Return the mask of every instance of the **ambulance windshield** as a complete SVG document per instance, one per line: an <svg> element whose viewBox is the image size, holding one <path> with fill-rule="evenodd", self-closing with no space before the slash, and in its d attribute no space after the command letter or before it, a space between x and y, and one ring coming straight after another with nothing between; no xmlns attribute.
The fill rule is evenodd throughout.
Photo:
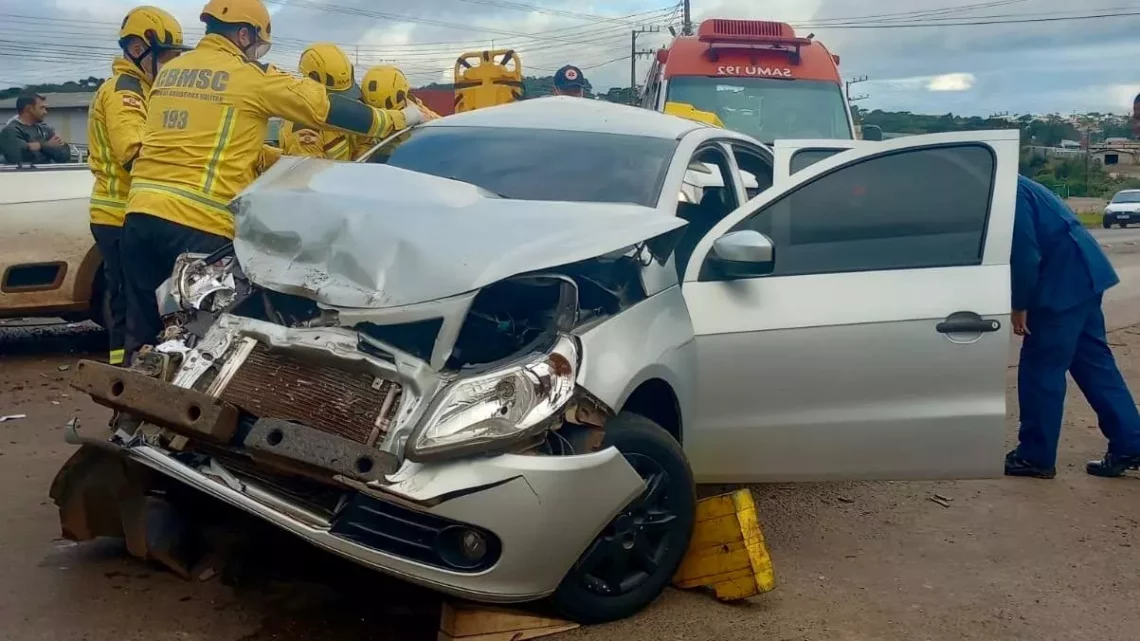
<svg viewBox="0 0 1140 641"><path fill-rule="evenodd" d="M667 101L690 104L699 110L715 112L727 128L747 134L767 143L777 139L853 139L842 94L838 85L834 82L806 80L783 80L756 78L678 76L668 80Z"/></svg>

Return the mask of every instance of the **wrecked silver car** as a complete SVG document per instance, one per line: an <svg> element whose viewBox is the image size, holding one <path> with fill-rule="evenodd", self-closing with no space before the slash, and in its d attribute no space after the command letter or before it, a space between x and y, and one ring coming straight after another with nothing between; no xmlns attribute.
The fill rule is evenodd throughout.
<svg viewBox="0 0 1140 641"><path fill-rule="evenodd" d="M72 384L119 413L107 435L71 424L68 439L85 445L59 474L52 489L68 537L125 536L132 553L185 569L187 552L152 532L150 512L177 513L170 483L208 495L360 564L460 597L492 603L546 599L572 620L594 622L629 616L656 598L673 577L693 534L696 480L742 483L770 478L987 476L1000 468L1006 343L996 319L1008 314L1008 284L993 276L1007 259L1017 132L980 142L952 136L919 137L835 154L771 188L772 152L747 137L673 117L605 103L560 98L529 101L434 121L378 146L361 164L286 158L234 201L236 241L212 256L184 255L158 293L167 328L129 370L83 361ZM835 310L794 301L790 279L803 279L803 255L782 224L757 229L737 224L780 205L783 195L819 180L861 176L856 169L882 155L912 154L903 167L963 180L947 198L967 213L981 207L980 229L933 227L902 260L943 262L874 270L876 295L901 298L879 309ZM872 394L885 366L935 356L875 398L849 391L818 394L844 372L862 371L854 387ZM860 356L841 343L874 341L877 326L890 324L907 356ZM958 147L989 149L992 170L976 172L946 154ZM806 284L839 300L867 275L845 270L842 282ZM800 272L785 275L775 251L786 244ZM961 285L939 290L923 279L934 270ZM951 386L929 363L964 376ZM815 395L788 386L815 377ZM914 154L941 153L925 165Z"/></svg>

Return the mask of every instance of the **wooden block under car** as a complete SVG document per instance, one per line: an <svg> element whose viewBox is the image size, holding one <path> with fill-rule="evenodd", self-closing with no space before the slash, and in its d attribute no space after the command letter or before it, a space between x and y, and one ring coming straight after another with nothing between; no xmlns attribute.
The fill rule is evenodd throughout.
<svg viewBox="0 0 1140 641"><path fill-rule="evenodd" d="M475 604L457 603L444 603L442 608L438 641L523 641L547 636L579 628L578 624L564 620L542 617L522 611Z"/></svg>
<svg viewBox="0 0 1140 641"><path fill-rule="evenodd" d="M775 589L775 579L773 567L760 526L754 500L750 490L742 489L731 493L707 498L698 502L692 542L673 581L675 587L683 589L711 587L719 601L732 601L746 598Z"/></svg>

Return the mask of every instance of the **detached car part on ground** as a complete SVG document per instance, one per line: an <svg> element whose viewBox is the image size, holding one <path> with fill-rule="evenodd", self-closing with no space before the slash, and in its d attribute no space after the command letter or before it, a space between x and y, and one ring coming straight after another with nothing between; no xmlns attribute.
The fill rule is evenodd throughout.
<svg viewBox="0 0 1140 641"><path fill-rule="evenodd" d="M1017 160L1017 132L948 134L852 145L795 172L772 168L796 163L741 134L635 108L569 98L544 98L447 117L395 137L362 163L283 159L233 203L237 236L231 251L182 258L160 294L167 330L130 371L83 361L73 382L99 402L124 413L105 436L72 424L68 439L83 445L51 487L67 537L124 536L131 551L186 572L193 550L172 534L192 529L204 494L363 565L460 597L491 603L550 599L568 618L593 623L631 615L655 598L674 576L693 533L694 482L745 483L760 481L985 477L1001 474L1009 303L1008 260ZM945 203L933 224L909 209L915 202ZM868 267L849 267L853 257L873 258ZM748 225L756 217L772 223L762 232ZM814 229L791 225L813 215Z"/></svg>

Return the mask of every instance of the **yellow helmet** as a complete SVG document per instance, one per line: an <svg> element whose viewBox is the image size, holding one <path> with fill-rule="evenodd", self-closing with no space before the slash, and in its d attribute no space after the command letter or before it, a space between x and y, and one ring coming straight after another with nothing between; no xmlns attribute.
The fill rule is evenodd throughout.
<svg viewBox="0 0 1140 641"><path fill-rule="evenodd" d="M300 57L299 72L325 86L327 91L342 94L351 99L360 99L360 90L355 80L353 65L343 50L331 43L316 43L305 49Z"/></svg>
<svg viewBox="0 0 1140 641"><path fill-rule="evenodd" d="M399 69L393 66L377 66L368 70L363 79L362 85L363 101L373 107L381 109L402 109L406 107L411 88L407 79Z"/></svg>
<svg viewBox="0 0 1140 641"><path fill-rule="evenodd" d="M254 58L259 58L268 52L271 42L271 27L270 14L261 0L209 0L201 12L200 18L204 23L211 19L227 24L242 25L248 25L255 29L259 40L257 52Z"/></svg>
<svg viewBox="0 0 1140 641"><path fill-rule="evenodd" d="M140 6L129 11L123 20L119 33L119 40L120 46L125 46L128 39L133 37L138 38L152 48L162 50L186 50L191 49L184 44L182 28L177 20L169 13L159 8L152 6Z"/></svg>

